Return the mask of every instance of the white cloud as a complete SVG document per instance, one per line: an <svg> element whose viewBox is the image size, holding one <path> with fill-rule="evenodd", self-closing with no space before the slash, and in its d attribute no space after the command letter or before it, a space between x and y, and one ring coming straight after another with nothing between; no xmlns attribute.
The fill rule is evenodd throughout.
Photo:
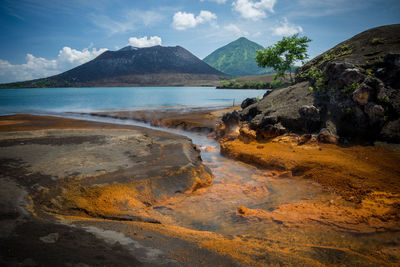
<svg viewBox="0 0 400 267"><path fill-rule="evenodd" d="M202 2L207 1L211 2L215 2L219 4L223 4L226 3L227 0L199 0Z"/></svg>
<svg viewBox="0 0 400 267"><path fill-rule="evenodd" d="M209 11L203 10L198 14L200 15L196 16L192 13L180 12L175 13L173 17L173 21L172 25L175 29L180 30L185 30L189 28L193 28L200 24L204 23L211 22L216 19L217 19L217 16L213 13Z"/></svg>
<svg viewBox="0 0 400 267"><path fill-rule="evenodd" d="M287 19L288 18L283 18L283 20L279 26L273 29L273 33L276 35L283 36L287 36L303 32L303 30L301 26L297 26L289 23Z"/></svg>
<svg viewBox="0 0 400 267"><path fill-rule="evenodd" d="M237 37L246 36L250 35L249 34L248 32L241 29L236 25L234 24L231 24L224 26L224 30L230 32Z"/></svg>
<svg viewBox="0 0 400 267"><path fill-rule="evenodd" d="M133 37L129 38L129 43L131 46L138 47L149 47L153 46L160 45L162 44L162 40L160 37L156 36L151 36L149 39L147 36L143 36L145 37L139 38Z"/></svg>
<svg viewBox="0 0 400 267"><path fill-rule="evenodd" d="M86 48L80 51L69 47L64 47L59 51L57 59L50 60L40 57L36 57L31 54L27 54L25 63L21 64L12 64L5 60L0 60L0 82L3 83L10 82L27 80L46 77L58 74L69 69L89 61L93 59L108 49L103 48L98 50L95 48L90 49Z"/></svg>
<svg viewBox="0 0 400 267"><path fill-rule="evenodd" d="M232 3L233 9L239 13L243 18L254 20L254 21L262 19L267 17L267 11L271 13L275 12L274 11L273 9L276 2L276 0L262 0L258 1L246 0L237 0Z"/></svg>
<svg viewBox="0 0 400 267"><path fill-rule="evenodd" d="M74 66L82 64L87 62L93 59L104 52L108 50L109 49L104 48L97 50L96 48L88 49L90 48L85 48L81 51L74 49L69 48L71 47L63 47L63 49L59 51L57 62L58 65L63 66L74 65Z"/></svg>

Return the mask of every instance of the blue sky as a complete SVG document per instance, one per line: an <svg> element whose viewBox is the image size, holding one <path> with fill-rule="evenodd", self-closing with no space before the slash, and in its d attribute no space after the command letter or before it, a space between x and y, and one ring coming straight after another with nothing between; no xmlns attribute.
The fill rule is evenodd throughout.
<svg viewBox="0 0 400 267"><path fill-rule="evenodd" d="M313 57L358 33L373 27L389 24L400 23L400 0L176 0L148 0L144 1L122 0L0 0L0 82L9 82L50 76L69 69L92 59L107 49L115 50L130 44L137 46L148 46L159 44L166 46L181 45L200 58L203 58L218 48L242 36L267 47L281 38L298 32L311 38L309 54Z"/></svg>

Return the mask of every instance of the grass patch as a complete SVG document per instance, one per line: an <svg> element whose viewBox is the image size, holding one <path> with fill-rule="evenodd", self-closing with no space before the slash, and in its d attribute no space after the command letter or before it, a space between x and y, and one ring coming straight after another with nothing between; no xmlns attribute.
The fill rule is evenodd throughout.
<svg viewBox="0 0 400 267"><path fill-rule="evenodd" d="M286 82L281 79L277 79L270 82L254 81L250 81L238 82L234 80L226 80L221 82L221 86L217 87L219 88L224 89L275 89L290 85Z"/></svg>
<svg viewBox="0 0 400 267"><path fill-rule="evenodd" d="M371 40L371 44L374 45L384 44L385 41L384 38L380 38L376 37Z"/></svg>

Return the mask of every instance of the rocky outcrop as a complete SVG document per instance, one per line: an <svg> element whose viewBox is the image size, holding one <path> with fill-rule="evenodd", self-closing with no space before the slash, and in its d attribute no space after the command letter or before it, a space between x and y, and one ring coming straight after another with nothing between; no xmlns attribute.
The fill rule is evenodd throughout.
<svg viewBox="0 0 400 267"><path fill-rule="evenodd" d="M277 90L265 95L261 101L254 103L248 99L242 105L242 110L238 112L239 119L238 123L239 127L246 127L256 132L256 139L269 139L285 133L312 134L320 142L335 143L339 141L352 142L371 142L378 140L393 142L400 142L400 129L398 121L400 117L400 25L391 25L370 30L360 34L340 44L312 60L300 68L296 76L297 83L289 87ZM382 41L377 42L377 38Z"/></svg>

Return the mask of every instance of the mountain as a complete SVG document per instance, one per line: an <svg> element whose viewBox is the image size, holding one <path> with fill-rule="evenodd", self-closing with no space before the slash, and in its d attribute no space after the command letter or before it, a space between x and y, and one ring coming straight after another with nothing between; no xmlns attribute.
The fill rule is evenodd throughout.
<svg viewBox="0 0 400 267"><path fill-rule="evenodd" d="M272 69L266 68L262 68L258 67L256 62L254 58L257 54L256 50L260 50L264 49L262 46L243 37L242 37L220 48L219 48L203 59L203 61L220 71L229 74L233 76L237 76L260 75L273 72Z"/></svg>
<svg viewBox="0 0 400 267"><path fill-rule="evenodd" d="M88 62L61 74L42 79L1 85L2 88L41 87L77 87L120 86L159 86L212 85L217 84L219 80L229 78L229 76L211 67L185 49L179 46L173 47L167 47L157 46L142 48L128 46L116 51L107 51L100 55L96 58Z"/></svg>

